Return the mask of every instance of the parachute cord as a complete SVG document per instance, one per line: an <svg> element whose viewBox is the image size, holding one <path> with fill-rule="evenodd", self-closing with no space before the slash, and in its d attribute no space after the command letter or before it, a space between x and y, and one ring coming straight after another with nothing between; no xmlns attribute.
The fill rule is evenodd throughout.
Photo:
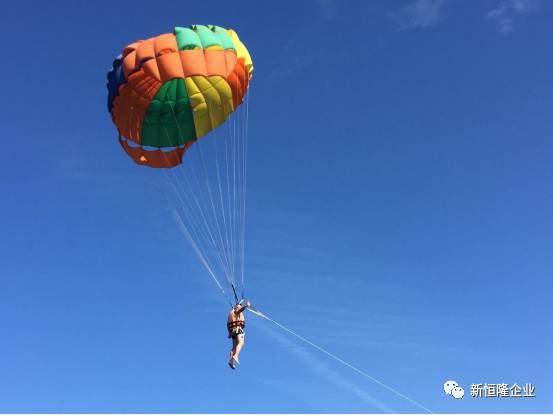
<svg viewBox="0 0 553 415"><path fill-rule="evenodd" d="M274 324L283 330L292 335L338 362L366 378L374 382L387 390L404 399L423 410L433 415L433 412L419 403L408 397L395 389L354 366L328 351L319 346L269 317L263 313L250 307L248 310L252 313Z"/></svg>
<svg viewBox="0 0 553 415"><path fill-rule="evenodd" d="M180 193L177 187L169 177L166 169L163 169L165 176L183 207L189 207L188 212L189 212L190 226L189 233L192 239L193 240L197 240L197 246L199 247L199 251L202 252L201 245L202 238L208 247L210 238L212 246L211 245L212 254L216 260L219 260L220 266L224 273L225 267L215 240L212 234L210 226L207 222L202 209L195 195L191 192L198 208L197 211L202 217L205 227L203 227L198 223L198 227L193 224L198 221L193 219L195 209L189 209L193 206L188 199L187 193L181 182L174 171L176 169L169 169L173 175L176 183L180 189ZM206 248L205 256L208 263L212 263L208 258L208 251ZM192 190L191 183L187 183L189 188ZM183 174L184 179L188 182L188 178ZM204 235L200 234L207 232L208 238ZM168 161L167 157L163 152L166 161Z"/></svg>
<svg viewBox="0 0 553 415"><path fill-rule="evenodd" d="M188 239L198 257L214 281L219 289L221 293L230 305L232 308L232 303L228 298L224 289L220 283L203 255L197 246L189 231L176 210L172 205L171 207L173 216L179 227L184 236Z"/></svg>
<svg viewBox="0 0 553 415"><path fill-rule="evenodd" d="M227 250L226 251L229 258L231 254L230 248L229 235L227 224L226 213L223 198L222 182L220 173L218 149L217 144L219 140L218 131L214 130L213 132L214 138L212 141L215 155L215 161L217 182L219 193L219 198L221 207L221 211L223 222L223 233L225 237L226 246L222 247Z"/></svg>
<svg viewBox="0 0 553 415"><path fill-rule="evenodd" d="M209 179L206 166L201 149L201 145L198 145L197 148L201 164L203 170L206 187L208 191L209 199L211 206L212 213L215 220L216 227L221 245L221 250L225 253L223 238L215 206L214 197L212 193L211 186L209 182ZM234 270L232 254L227 260L230 271L230 274L228 278L229 282L235 282Z"/></svg>

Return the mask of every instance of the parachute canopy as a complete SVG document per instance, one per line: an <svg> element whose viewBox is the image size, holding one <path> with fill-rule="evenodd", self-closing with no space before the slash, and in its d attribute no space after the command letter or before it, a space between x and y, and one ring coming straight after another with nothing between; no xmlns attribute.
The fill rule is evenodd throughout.
<svg viewBox="0 0 553 415"><path fill-rule="evenodd" d="M253 73L253 64L248 51L233 30L211 25L193 25L188 28L176 27L172 33L138 41L128 45L114 61L112 69L108 72L108 109L118 130L120 143L129 156L138 164L156 168L170 168L182 163L183 154L194 142L222 124L237 107L241 104Z"/></svg>

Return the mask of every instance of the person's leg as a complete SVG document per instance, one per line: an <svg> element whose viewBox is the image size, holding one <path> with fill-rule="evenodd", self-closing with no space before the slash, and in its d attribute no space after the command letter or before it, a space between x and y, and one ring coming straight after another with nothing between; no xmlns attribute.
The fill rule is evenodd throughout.
<svg viewBox="0 0 553 415"><path fill-rule="evenodd" d="M238 344L237 336L233 336L232 339L233 346L229 354L230 354L230 358L228 363L231 368L234 368L233 360L234 354L235 356L237 346Z"/></svg>
<svg viewBox="0 0 553 415"><path fill-rule="evenodd" d="M245 335L241 334L237 336L236 335L237 342L236 340L236 345L234 349L234 352L233 357L238 363L239 361L239 355L244 345L244 336Z"/></svg>
<svg viewBox="0 0 553 415"><path fill-rule="evenodd" d="M229 357L233 357L236 354L236 350L238 345L238 341L237 336L233 336L232 339L233 347L232 345L231 356Z"/></svg>

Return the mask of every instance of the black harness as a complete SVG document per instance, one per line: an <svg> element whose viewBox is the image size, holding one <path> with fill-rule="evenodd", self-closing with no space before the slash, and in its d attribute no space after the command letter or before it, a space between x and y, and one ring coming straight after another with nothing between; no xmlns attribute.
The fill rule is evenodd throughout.
<svg viewBox="0 0 553 415"><path fill-rule="evenodd" d="M232 330L238 327L243 328L245 328L245 321L241 320L235 320L237 321L232 321L227 323L227 328L230 330Z"/></svg>

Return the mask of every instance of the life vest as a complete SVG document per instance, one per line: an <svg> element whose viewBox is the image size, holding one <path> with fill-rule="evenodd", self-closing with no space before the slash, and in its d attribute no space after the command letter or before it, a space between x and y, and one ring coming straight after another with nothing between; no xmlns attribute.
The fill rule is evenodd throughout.
<svg viewBox="0 0 553 415"><path fill-rule="evenodd" d="M241 320L236 320L227 323L227 328L230 330L232 330L238 327L243 328L245 328L245 321Z"/></svg>

